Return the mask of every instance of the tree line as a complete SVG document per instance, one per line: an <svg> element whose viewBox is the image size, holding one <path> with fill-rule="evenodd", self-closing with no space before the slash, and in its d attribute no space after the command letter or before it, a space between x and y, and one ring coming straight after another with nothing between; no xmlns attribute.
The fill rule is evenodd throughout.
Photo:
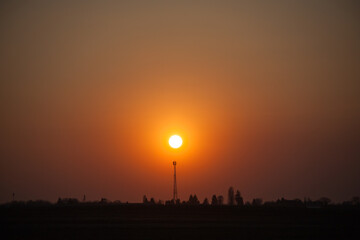
<svg viewBox="0 0 360 240"><path fill-rule="evenodd" d="M164 202L160 200L156 202L154 198L148 199L146 195L143 196L143 204L150 205L157 204L164 205L176 205L215 206L221 206L225 205L242 207L243 206L253 206L257 207L262 206L274 207L278 206L287 207L306 207L313 208L324 207L332 205L355 206L360 206L360 197L354 197L349 201L345 201L341 203L336 204L332 202L329 198L325 197L315 200L311 200L310 198L298 199L294 199L290 200L283 198L273 201L264 202L262 198L255 198L251 201L244 202L244 200L239 190L235 191L233 187L228 188L227 205L224 201L224 197L221 195L212 194L211 201L206 197L201 203L196 194L190 195L188 201L173 200L169 200Z"/></svg>
<svg viewBox="0 0 360 240"><path fill-rule="evenodd" d="M354 197L350 200L335 204L329 198L323 197L314 201L309 198L288 200L288 199L281 198L274 201L263 202L262 198L255 198L251 201L247 201L245 202L239 190L235 191L233 187L229 187L227 197L227 201L225 204L224 196L213 194L210 200L206 197L201 203L196 194L191 194L187 200L180 201L180 199L163 201L164 200L155 200L152 196L149 200L146 195L143 196L142 203L144 205L166 205L211 206L225 206L223 205L238 207L249 206L253 206L257 207L261 206L274 207L302 207L315 208L339 205L344 206L360 206L360 197ZM84 194L82 201L80 201L76 198L58 198L57 205L69 205L86 204L90 205L129 204L128 202L122 202L118 200L112 201L102 197L100 201L86 201L86 197ZM10 204L17 205L40 206L51 205L51 202L40 200L33 201L31 200L26 202L22 201L16 201L13 193L13 198L12 202L3 204L1 205L6 205Z"/></svg>

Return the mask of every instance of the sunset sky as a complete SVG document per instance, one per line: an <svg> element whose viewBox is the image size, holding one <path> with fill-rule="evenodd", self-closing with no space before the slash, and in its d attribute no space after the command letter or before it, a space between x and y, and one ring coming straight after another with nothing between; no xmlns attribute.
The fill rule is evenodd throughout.
<svg viewBox="0 0 360 240"><path fill-rule="evenodd" d="M172 199L173 170L172 161L177 160L178 194L181 200L187 200L190 194L196 193L200 200L213 194L226 196L229 186L239 189L246 201L257 196L270 201L283 197L291 199L309 197L314 200L326 196L335 201L343 201L360 194L360 1L325 0L305 1L145 1L9 1L0 5L0 202L11 201L13 191L17 200L41 199L55 201L60 197L75 197L81 199L85 193L88 200L98 200L103 197L113 200L140 202L143 195L163 200ZM176 150L170 148L167 141L172 134L181 135L184 145Z"/></svg>

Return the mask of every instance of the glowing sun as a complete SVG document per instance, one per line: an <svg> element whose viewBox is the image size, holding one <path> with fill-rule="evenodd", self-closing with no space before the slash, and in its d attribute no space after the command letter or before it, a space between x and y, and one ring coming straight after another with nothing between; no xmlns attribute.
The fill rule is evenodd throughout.
<svg viewBox="0 0 360 240"><path fill-rule="evenodd" d="M174 135L170 137L169 140L169 144L172 148L176 148L175 149L180 147L182 145L182 141L183 142L181 137L177 135Z"/></svg>

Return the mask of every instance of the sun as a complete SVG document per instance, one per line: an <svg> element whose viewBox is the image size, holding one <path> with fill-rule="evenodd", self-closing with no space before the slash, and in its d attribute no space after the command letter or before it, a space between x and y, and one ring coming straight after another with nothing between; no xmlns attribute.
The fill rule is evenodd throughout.
<svg viewBox="0 0 360 240"><path fill-rule="evenodd" d="M180 147L181 146L183 142L181 137L177 135L174 135L170 137L169 140L169 144L171 147L176 149Z"/></svg>

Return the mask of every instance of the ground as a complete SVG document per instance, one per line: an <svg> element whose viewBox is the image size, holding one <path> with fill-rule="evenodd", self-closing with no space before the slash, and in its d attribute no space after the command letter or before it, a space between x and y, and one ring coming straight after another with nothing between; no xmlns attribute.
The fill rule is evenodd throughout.
<svg viewBox="0 0 360 240"><path fill-rule="evenodd" d="M65 205L55 205L41 206L13 206L9 205L0 207L1 239L360 239L360 207L331 207L314 209L304 208L247 207L175 206L129 204L99 204L89 205L85 204Z"/></svg>

